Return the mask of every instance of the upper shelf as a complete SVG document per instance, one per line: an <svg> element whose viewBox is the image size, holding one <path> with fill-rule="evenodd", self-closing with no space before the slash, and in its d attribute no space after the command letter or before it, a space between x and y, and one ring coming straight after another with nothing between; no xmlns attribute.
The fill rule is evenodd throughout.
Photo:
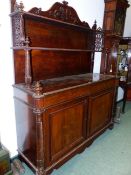
<svg viewBox="0 0 131 175"><path fill-rule="evenodd" d="M59 77L61 76L80 74L92 72L93 68L94 52L101 52L103 48L103 32L101 28L97 28L96 21L91 29L87 22L82 22L79 18L74 8L70 7L66 1L61 2L63 3L56 2L48 11L43 11L39 8L34 7L27 12L24 11L24 7L22 3L19 4L15 3L14 11L10 14L12 22L13 45L12 47L14 56L15 76L15 83L24 83L29 84L34 81L36 81Z"/></svg>
<svg viewBox="0 0 131 175"><path fill-rule="evenodd" d="M30 47L24 46L20 47L19 46L15 47L11 47L11 49L16 50L38 50L53 51L60 51L75 52L90 52L95 50L93 49L73 49L59 48L51 48L37 47ZM97 52L102 52L98 50Z"/></svg>

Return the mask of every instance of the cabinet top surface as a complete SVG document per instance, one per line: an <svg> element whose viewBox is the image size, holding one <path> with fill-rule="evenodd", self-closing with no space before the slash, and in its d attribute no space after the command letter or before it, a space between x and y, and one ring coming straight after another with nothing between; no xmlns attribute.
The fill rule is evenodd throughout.
<svg viewBox="0 0 131 175"><path fill-rule="evenodd" d="M116 76L100 74L96 73L85 73L87 74L82 74L69 76L65 76L57 78L48 79L44 80L40 80L39 82L41 86L43 89L43 93L49 93L53 91L66 90L70 88L73 88L79 86L84 86L84 85L97 83L103 81L109 80L110 79L114 79L115 77ZM33 82L32 86L29 88L27 88L25 84L15 84L14 87L21 89L25 91L26 90L30 92L33 92L35 88L36 84L36 82Z"/></svg>

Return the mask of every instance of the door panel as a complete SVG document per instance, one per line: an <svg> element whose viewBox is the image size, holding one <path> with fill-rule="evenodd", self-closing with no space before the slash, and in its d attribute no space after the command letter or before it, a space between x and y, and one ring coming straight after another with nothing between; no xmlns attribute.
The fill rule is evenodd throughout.
<svg viewBox="0 0 131 175"><path fill-rule="evenodd" d="M105 92L101 94L90 97L89 102L89 124L88 122L89 126L89 135L92 135L103 127L111 120L112 104L113 96L113 92L111 91L107 91L109 92Z"/></svg>
<svg viewBox="0 0 131 175"><path fill-rule="evenodd" d="M48 145L47 149L48 151L47 152L51 154L47 156L48 158L48 164L50 161L54 161L60 158L65 155L74 148L81 143L86 139L86 126L87 110L86 112L87 104L87 100L85 99L80 99L75 101L66 103L67 104L60 105L47 110L46 113L46 118L48 125L48 130L49 130L47 138L49 138L47 145Z"/></svg>

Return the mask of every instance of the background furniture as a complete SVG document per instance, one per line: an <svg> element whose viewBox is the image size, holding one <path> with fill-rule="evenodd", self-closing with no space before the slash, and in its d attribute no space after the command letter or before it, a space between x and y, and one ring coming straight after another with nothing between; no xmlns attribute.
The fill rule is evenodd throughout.
<svg viewBox="0 0 131 175"><path fill-rule="evenodd" d="M57 168L77 153L79 153L92 143L94 139L102 133L108 128L112 128L113 124L114 104L118 82L114 76L108 75L92 74L93 67L94 51L101 51L102 40L101 35L101 31L96 29L96 23L93 25L92 30L86 22L81 22L75 10L65 1L63 3L56 3L47 11L43 11L35 7L28 12L23 12L23 4L15 4L15 11L11 13L13 38L14 65L15 71L14 97L15 105L16 121L18 148L19 155L35 170L36 174L45 175L51 173L54 168Z"/></svg>
<svg viewBox="0 0 131 175"><path fill-rule="evenodd" d="M128 1L126 0L105 0L105 8L103 25L104 35L104 47L105 53L102 54L101 61L101 73L104 73L113 75L120 76L119 65L119 57L120 59L119 52L119 44L121 44L124 30L125 21L126 15L126 11L129 6ZM125 81L120 81L119 85L124 91L123 103L122 112L124 112L126 100L127 92L127 87L128 87L130 83L126 84L127 80L123 80ZM130 67L128 71L129 73L130 71Z"/></svg>
<svg viewBox="0 0 131 175"><path fill-rule="evenodd" d="M131 100L131 38L129 37L123 37L120 41L118 51L118 56L117 60L118 60L117 64L118 72L118 76L120 76L120 82L119 80L120 86L124 91L123 101L123 105L122 112L126 111L125 110L126 99L127 100ZM123 59L125 63L121 63L123 62ZM123 54L124 52L124 56Z"/></svg>
<svg viewBox="0 0 131 175"><path fill-rule="evenodd" d="M120 41L123 36L125 21L126 15L126 11L129 6L128 1L126 0L105 0L105 7L104 14L103 29L105 34L104 35L104 50L107 50L108 54L108 57L106 61L105 56L105 54L102 55L101 62L101 73L105 73L110 74L117 75L117 55L119 44Z"/></svg>

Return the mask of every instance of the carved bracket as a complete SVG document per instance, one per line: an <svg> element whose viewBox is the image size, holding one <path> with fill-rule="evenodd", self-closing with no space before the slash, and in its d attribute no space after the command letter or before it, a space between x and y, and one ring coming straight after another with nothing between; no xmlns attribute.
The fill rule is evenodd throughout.
<svg viewBox="0 0 131 175"><path fill-rule="evenodd" d="M96 29L96 33L95 42L95 51L98 52L102 52L103 51L104 41L104 33L102 29L103 28L98 27L100 28Z"/></svg>
<svg viewBox="0 0 131 175"><path fill-rule="evenodd" d="M20 47L24 45L25 39L23 28L23 24L24 26L23 22L23 18L21 13L20 13L16 14L16 15L12 17L12 25L13 31L12 29L13 33L13 46L19 46Z"/></svg>
<svg viewBox="0 0 131 175"><path fill-rule="evenodd" d="M24 10L23 12L24 6L22 2L21 1L19 5L16 1L13 8L12 6L13 11L14 10L12 14L10 15L12 18L13 38L13 46L20 47L24 45L25 40L24 27L23 16Z"/></svg>

